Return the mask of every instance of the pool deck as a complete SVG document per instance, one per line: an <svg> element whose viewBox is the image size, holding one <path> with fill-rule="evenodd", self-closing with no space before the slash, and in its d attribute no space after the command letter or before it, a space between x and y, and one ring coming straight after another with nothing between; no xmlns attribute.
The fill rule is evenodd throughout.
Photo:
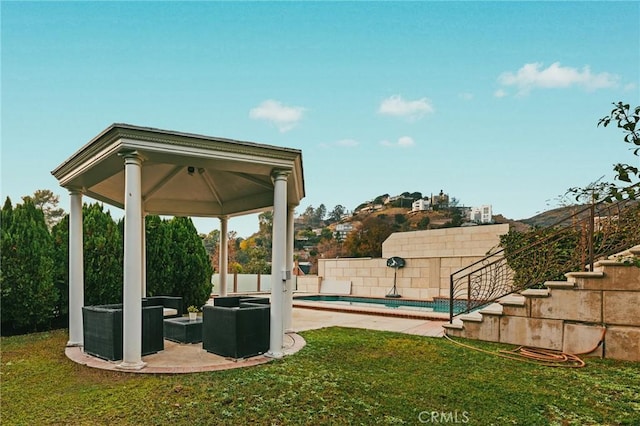
<svg viewBox="0 0 640 426"><path fill-rule="evenodd" d="M145 367L139 370L123 370L118 367L118 362L107 361L85 354L80 347L69 347L64 351L70 360L89 367L118 372L130 372L146 374L171 374L215 371L254 366L266 363L273 359L263 355L239 360L221 357L203 350L201 343L189 344L180 344L165 339L165 349L158 353L142 357L142 361L146 363ZM291 356L303 348L307 343L298 333L307 330L336 326L389 331L431 337L442 337L444 320L422 319L383 315L375 315L353 312L340 312L308 308L294 307L292 318L292 330L285 335L284 348L285 356Z"/></svg>

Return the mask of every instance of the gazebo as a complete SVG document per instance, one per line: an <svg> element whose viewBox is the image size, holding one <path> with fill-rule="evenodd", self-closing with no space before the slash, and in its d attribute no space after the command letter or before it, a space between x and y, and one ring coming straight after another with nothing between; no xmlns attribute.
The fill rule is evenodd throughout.
<svg viewBox="0 0 640 426"><path fill-rule="evenodd" d="M125 209L123 301L123 358L120 369L139 369L145 367L141 355L141 329L142 298L146 295L144 219L147 214L218 218L220 222L220 296L227 295L228 240L227 235L228 218L273 209L270 340L268 356L278 358L283 356L284 332L290 327L292 306L293 234L294 209L305 195L301 150L124 124L112 124L55 169L51 173L70 194L69 239L69 346L83 346L82 308L84 303L82 195Z"/></svg>

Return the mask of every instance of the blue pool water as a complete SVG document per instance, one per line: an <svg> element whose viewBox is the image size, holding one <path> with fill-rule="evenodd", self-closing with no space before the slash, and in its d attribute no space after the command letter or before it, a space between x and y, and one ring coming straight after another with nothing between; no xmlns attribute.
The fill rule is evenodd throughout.
<svg viewBox="0 0 640 426"><path fill-rule="evenodd" d="M295 297L295 300L319 302L334 305L342 305L375 308L384 308L400 310L449 313L449 300L421 301L397 299L388 298L390 299L334 295L313 295L311 296L303 296Z"/></svg>

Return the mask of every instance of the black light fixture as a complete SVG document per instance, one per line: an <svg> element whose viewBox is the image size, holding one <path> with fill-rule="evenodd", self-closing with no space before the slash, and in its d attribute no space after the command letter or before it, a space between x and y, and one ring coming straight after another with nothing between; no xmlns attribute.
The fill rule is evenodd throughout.
<svg viewBox="0 0 640 426"><path fill-rule="evenodd" d="M193 166L189 166L187 169L189 175L192 176L193 176L195 169Z"/></svg>

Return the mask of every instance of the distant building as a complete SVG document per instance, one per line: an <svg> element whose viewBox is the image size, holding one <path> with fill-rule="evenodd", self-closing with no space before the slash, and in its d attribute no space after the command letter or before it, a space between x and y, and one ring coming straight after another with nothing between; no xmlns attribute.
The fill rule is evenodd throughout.
<svg viewBox="0 0 640 426"><path fill-rule="evenodd" d="M424 211L432 209L431 208L431 201L428 199L417 199L419 200L415 200L412 204L412 212Z"/></svg>
<svg viewBox="0 0 640 426"><path fill-rule="evenodd" d="M350 223L345 223L341 224L337 224L335 228L335 232L334 235L336 239L340 240L344 240L349 233L353 230L353 225Z"/></svg>
<svg viewBox="0 0 640 426"><path fill-rule="evenodd" d="M472 207L469 212L467 217L472 222L484 224L489 223L493 223L492 214L492 205L484 205L479 207Z"/></svg>
<svg viewBox="0 0 640 426"><path fill-rule="evenodd" d="M448 194L444 194L442 190L441 190L439 194L434 196L433 194L431 197L431 204L432 208L448 208L449 206L449 196Z"/></svg>
<svg viewBox="0 0 640 426"><path fill-rule="evenodd" d="M384 205L380 204L375 204L377 205L368 205L364 207L363 207L359 210L356 212L365 213L370 213L375 211L379 211L384 209Z"/></svg>
<svg viewBox="0 0 640 426"><path fill-rule="evenodd" d="M407 207L413 202L413 198L408 196L401 195L397 195L399 196L388 197L384 200L384 204L386 205L391 204L396 206L397 207L402 207L407 206Z"/></svg>

